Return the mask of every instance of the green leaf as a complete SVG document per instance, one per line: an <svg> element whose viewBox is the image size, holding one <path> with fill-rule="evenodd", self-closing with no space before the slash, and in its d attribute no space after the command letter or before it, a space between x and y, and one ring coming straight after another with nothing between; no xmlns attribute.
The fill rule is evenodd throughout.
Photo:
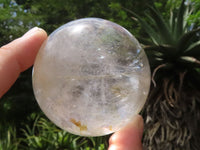
<svg viewBox="0 0 200 150"><path fill-rule="evenodd" d="M177 45L179 52L184 52L188 47L191 43L191 41L194 37L194 35L195 37L198 31L199 33L200 29L200 28L196 28L198 29L195 29L184 34L180 39Z"/></svg>
<svg viewBox="0 0 200 150"><path fill-rule="evenodd" d="M147 33L155 45L159 45L161 42L161 40L157 33L151 26L141 19L138 19L142 27Z"/></svg>
<svg viewBox="0 0 200 150"><path fill-rule="evenodd" d="M170 23L171 33L174 33L176 26L176 16L174 10L171 10L170 13Z"/></svg>
<svg viewBox="0 0 200 150"><path fill-rule="evenodd" d="M194 43L189 46L187 50L186 50L184 54L188 56L195 56L193 57L198 56L200 56L200 41L198 41Z"/></svg>
<svg viewBox="0 0 200 150"><path fill-rule="evenodd" d="M184 56L180 57L180 60L187 63L195 64L200 65L200 61L197 59L193 57L189 56Z"/></svg>
<svg viewBox="0 0 200 150"><path fill-rule="evenodd" d="M124 8L124 9L133 15L135 18L134 17L134 21L135 19L136 18L139 23L140 23L142 27L146 32L149 36L155 45L157 45L161 42L160 40L160 36L159 38L158 34L155 29L152 28L151 25L149 25L144 19L140 19L142 18L134 12L128 9Z"/></svg>
<svg viewBox="0 0 200 150"><path fill-rule="evenodd" d="M146 38L138 37L137 36L138 41L143 44L146 45L151 45L152 44L152 40Z"/></svg>
<svg viewBox="0 0 200 150"><path fill-rule="evenodd" d="M183 34L183 30L184 26L183 28L184 22L184 15L186 6L185 5L185 0L182 0L182 2L178 12L177 18L177 22L175 30L176 36L177 39L179 37Z"/></svg>
<svg viewBox="0 0 200 150"><path fill-rule="evenodd" d="M160 12L159 12L155 9L151 7L150 6L151 15L152 13L152 18L155 20L156 26L160 35L160 39L161 38L163 42L162 44L173 44L173 39L171 33L171 31L169 29L169 25L167 24L166 23Z"/></svg>
<svg viewBox="0 0 200 150"><path fill-rule="evenodd" d="M145 51L149 51L148 50L162 53L164 55L173 56L174 53L175 55L176 48L170 45L160 45L158 46L146 46L144 47Z"/></svg>

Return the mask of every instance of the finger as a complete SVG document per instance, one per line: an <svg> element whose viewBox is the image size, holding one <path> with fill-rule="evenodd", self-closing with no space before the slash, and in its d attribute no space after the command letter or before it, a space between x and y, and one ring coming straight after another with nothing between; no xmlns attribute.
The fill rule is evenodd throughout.
<svg viewBox="0 0 200 150"><path fill-rule="evenodd" d="M115 133L110 137L109 144L110 145L108 149L109 150L142 150L142 145L141 141L143 130L143 119L140 115L136 115L132 121L132 122L119 131Z"/></svg>
<svg viewBox="0 0 200 150"><path fill-rule="evenodd" d="M21 72L29 68L33 63L35 59L37 53L40 47L44 41L47 37L47 35L45 31L39 28L35 27L29 31L23 36L4 46L0 48L0 98L1 98L3 94L7 91L16 80Z"/></svg>

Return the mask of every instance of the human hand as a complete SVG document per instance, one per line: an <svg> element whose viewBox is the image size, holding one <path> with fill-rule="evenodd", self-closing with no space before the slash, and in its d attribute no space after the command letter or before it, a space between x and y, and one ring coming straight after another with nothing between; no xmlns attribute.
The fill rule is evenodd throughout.
<svg viewBox="0 0 200 150"><path fill-rule="evenodd" d="M0 48L0 98L3 96L14 83L18 77L20 73L24 71L30 67L33 63L35 59L37 53L40 47L44 41L47 37L47 35L45 31L39 28L36 27L29 31L20 38L19 38L8 44Z"/></svg>
<svg viewBox="0 0 200 150"><path fill-rule="evenodd" d="M3 96L14 83L18 77L20 73L24 71L33 65L36 55L39 49L44 41L47 37L47 36L46 32L42 29L36 27L27 32L26 34L10 43L0 48L0 98ZM129 124L125 127L119 131L113 134L110 139L109 142L110 143L109 150L142 150L142 146L141 141L143 129L143 120L141 116L137 115L130 124Z"/></svg>
<svg viewBox="0 0 200 150"><path fill-rule="evenodd" d="M119 131L114 133L110 138L109 142L109 146L108 150L142 150L142 142L141 142L143 131L143 119L140 115L136 115L131 122Z"/></svg>

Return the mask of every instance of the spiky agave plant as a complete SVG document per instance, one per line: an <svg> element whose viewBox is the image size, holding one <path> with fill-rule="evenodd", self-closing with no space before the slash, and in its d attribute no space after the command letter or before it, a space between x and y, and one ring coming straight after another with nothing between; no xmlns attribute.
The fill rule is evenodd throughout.
<svg viewBox="0 0 200 150"><path fill-rule="evenodd" d="M154 8L150 7L149 14L146 14L146 20L142 19L132 12L135 18L136 18L151 40L146 42L143 39L144 48L149 58L152 71L152 85L148 100L144 109L143 114L145 121L145 133L143 139L144 148L145 147L150 150L199 150L200 148L200 87L200 39L198 35L200 31L200 28L194 29L191 30L186 21L186 17L190 15L192 12L191 6L185 4L185 0L182 0L180 7L171 11L170 18L169 20L164 19L160 12Z"/></svg>

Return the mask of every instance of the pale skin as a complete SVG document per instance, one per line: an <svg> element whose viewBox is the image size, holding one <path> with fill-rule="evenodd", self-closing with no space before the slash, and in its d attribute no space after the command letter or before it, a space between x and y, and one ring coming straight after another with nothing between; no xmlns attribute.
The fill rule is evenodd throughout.
<svg viewBox="0 0 200 150"><path fill-rule="evenodd" d="M4 46L0 48L0 98L5 94L14 83L17 79L21 72L25 71L27 69L33 65L35 58L40 47L47 37L47 36L46 32L42 29L38 28L33 28L21 37ZM108 150L142 150L142 146L141 141L143 130L143 120L141 116L140 115L136 115L131 122L122 129L111 136L109 142L109 146Z"/></svg>

